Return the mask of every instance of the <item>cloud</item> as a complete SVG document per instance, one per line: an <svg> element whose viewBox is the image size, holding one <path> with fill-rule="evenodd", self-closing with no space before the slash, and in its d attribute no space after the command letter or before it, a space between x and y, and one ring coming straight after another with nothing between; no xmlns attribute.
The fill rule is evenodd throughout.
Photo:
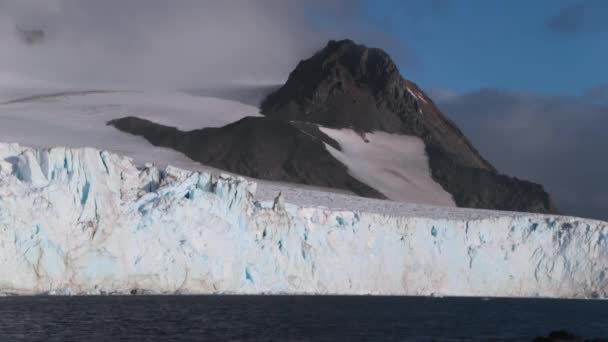
<svg viewBox="0 0 608 342"><path fill-rule="evenodd" d="M605 130L608 125L608 105L588 101L587 97L572 97L544 96L527 93L519 93L493 89L484 89L476 92L441 98L437 102L446 114L456 122L484 156L492 162L501 172L524 179L528 179L543 184L553 197L559 209L566 214L608 220L608 182L605 177L608 173L608 141Z"/></svg>
<svg viewBox="0 0 608 342"><path fill-rule="evenodd" d="M239 82L266 83L282 82L300 59L306 58L332 38L351 37L379 47L394 46L395 38L361 24L361 13L351 0L265 0L255 1L221 0L0 0L0 70L26 74L33 78L85 83L131 85L192 87L210 84ZM17 29L27 32L44 31L44 39L35 44L25 44ZM323 15L329 21L341 24L333 27L321 27L316 19Z"/></svg>
<svg viewBox="0 0 608 342"><path fill-rule="evenodd" d="M584 98L593 103L608 105L608 84L603 84L591 88L585 91Z"/></svg>
<svg viewBox="0 0 608 342"><path fill-rule="evenodd" d="M95 0L17 0L6 3L3 14L1 30L3 45L0 67L31 74L35 77L79 81L114 82L122 84L185 84L231 81L247 78L273 80L279 79L292 65L298 56L318 44L320 38L307 28L304 17L299 14L300 8L293 2L283 5L278 1L251 2L247 1L133 0L128 1L110 0L99 1ZM17 25L27 29L43 29L47 38L42 45L32 48L15 39L14 29Z"/></svg>
<svg viewBox="0 0 608 342"><path fill-rule="evenodd" d="M553 31L561 33L590 33L604 31L608 30L608 6L608 2L601 0L580 0L580 1L562 8L557 14L549 18L545 24L547 28Z"/></svg>

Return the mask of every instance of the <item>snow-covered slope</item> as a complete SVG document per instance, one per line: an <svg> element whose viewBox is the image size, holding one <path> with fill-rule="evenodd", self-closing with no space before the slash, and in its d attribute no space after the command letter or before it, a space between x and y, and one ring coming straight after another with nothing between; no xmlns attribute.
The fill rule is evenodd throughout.
<svg viewBox="0 0 608 342"><path fill-rule="evenodd" d="M0 106L0 140L20 143L40 147L64 146L75 147L88 146L107 150L128 155L138 162L154 162L165 165L170 164L189 169L201 168L200 164L194 162L177 151L154 147L142 138L136 137L120 132L105 124L110 120L126 116L136 116L187 130L205 127L219 127L233 122L247 116L255 116L260 115L257 108L232 101L167 92L72 91L59 88L43 93L36 92L34 85L28 85L28 92L20 93L22 97L17 98L8 96L17 90L13 87L0 87L0 98L7 98Z"/></svg>
<svg viewBox="0 0 608 342"><path fill-rule="evenodd" d="M137 169L129 159L93 149L66 149L36 150L15 145L0 144L0 292L19 294L46 293L245 293L305 293L514 296L585 297L608 297L608 225L604 222L556 216L475 211L469 218L450 218L447 210L439 217L407 213L397 216L294 206L281 201L259 203L253 200L254 183L231 177L216 177L169 167L161 171L152 167Z"/></svg>
<svg viewBox="0 0 608 342"><path fill-rule="evenodd" d="M350 129L333 129L320 127L321 131L339 143L342 150L340 151L327 144L326 147L334 157L348 167L349 172L353 177L379 191L390 199L395 201L444 206L455 206L452 196L432 179L426 154L424 142L419 137L381 132L367 133L357 133Z"/></svg>

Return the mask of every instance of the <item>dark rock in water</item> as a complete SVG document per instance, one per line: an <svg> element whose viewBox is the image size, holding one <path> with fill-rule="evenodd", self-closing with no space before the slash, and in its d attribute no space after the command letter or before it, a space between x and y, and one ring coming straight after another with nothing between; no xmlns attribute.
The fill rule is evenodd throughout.
<svg viewBox="0 0 608 342"><path fill-rule="evenodd" d="M349 40L329 42L327 46L309 59L300 62L284 86L268 96L262 103L262 113L268 117L280 120L308 122L335 128L349 128L364 132L377 131L418 136L424 141L433 177L444 189L452 194L457 205L463 207L539 212L556 212L548 195L540 185L500 175L494 167L481 156L464 135L435 105L431 99L412 82L403 78L391 58L382 50L358 45Z"/></svg>
<svg viewBox="0 0 608 342"><path fill-rule="evenodd" d="M338 144L321 132L313 125L290 123L263 117L248 117L221 128L207 128L185 132L136 117L127 117L107 122L119 130L144 137L154 145L171 148L183 153L192 159L201 163L243 175L268 180L290 182L347 190L362 196L377 198L386 198L382 194L349 175L347 168L331 155L324 146L324 139L329 144Z"/></svg>
<svg viewBox="0 0 608 342"><path fill-rule="evenodd" d="M532 341L537 342L555 342L570 341L593 342L608 342L608 340L599 338L588 339L577 336L569 332L564 330L556 331L551 332L548 336L541 336L537 337Z"/></svg>

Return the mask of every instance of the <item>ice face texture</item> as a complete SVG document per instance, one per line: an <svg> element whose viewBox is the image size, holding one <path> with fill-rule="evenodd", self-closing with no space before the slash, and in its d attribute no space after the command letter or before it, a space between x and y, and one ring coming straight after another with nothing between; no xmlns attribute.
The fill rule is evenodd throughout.
<svg viewBox="0 0 608 342"><path fill-rule="evenodd" d="M300 207L284 202L280 195L275 201L259 202L254 201L255 183L229 176L215 176L168 167L161 170L151 166L138 169L129 158L93 149L32 149L13 144L0 144L0 292L5 294L232 293L258 294L264 293L436 295L488 296L608 297L608 223L567 217L518 213L480 212L471 218L406 214L400 216Z"/></svg>

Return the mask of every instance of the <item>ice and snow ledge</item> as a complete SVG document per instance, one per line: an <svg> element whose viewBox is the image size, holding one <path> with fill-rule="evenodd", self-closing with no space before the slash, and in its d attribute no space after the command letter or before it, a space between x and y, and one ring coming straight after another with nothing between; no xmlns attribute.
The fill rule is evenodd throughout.
<svg viewBox="0 0 608 342"><path fill-rule="evenodd" d="M565 217L525 214L466 220L422 217L400 217L299 207L281 202L258 203L252 199L256 184L228 176L213 177L169 167L163 171L152 167L137 169L128 158L92 149L64 149L36 150L15 145L0 144L0 292L4 294L237 293L379 294L412 295L593 297L608 298L608 223Z"/></svg>

